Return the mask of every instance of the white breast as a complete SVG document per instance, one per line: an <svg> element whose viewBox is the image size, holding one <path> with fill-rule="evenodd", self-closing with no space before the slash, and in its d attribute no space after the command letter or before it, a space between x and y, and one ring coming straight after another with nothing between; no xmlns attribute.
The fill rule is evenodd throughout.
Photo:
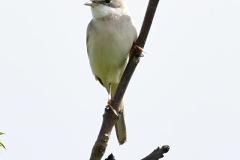
<svg viewBox="0 0 240 160"><path fill-rule="evenodd" d="M129 16L122 16L118 19L104 20L93 20L91 25L88 29L88 43L87 41L88 49L88 53L91 67L93 72L95 76L99 77L106 87L109 83L119 83L122 74L124 70L127 63L129 51L132 45L133 41L135 41L137 37L136 29L133 25Z"/></svg>

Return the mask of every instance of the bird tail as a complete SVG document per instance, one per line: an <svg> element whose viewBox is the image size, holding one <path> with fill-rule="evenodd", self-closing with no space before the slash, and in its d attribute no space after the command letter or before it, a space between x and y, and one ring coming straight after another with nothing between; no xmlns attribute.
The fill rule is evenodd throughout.
<svg viewBox="0 0 240 160"><path fill-rule="evenodd" d="M125 143L127 138L126 128L124 116L124 106L122 100L119 105L119 111L117 111L118 113L121 112L121 114L119 114L119 118L117 122L115 124L115 128L118 141L120 145ZM111 89L111 95L112 93L111 97L113 97L118 86L118 84L112 84Z"/></svg>
<svg viewBox="0 0 240 160"><path fill-rule="evenodd" d="M118 141L120 145L125 143L127 138L126 129L125 121L124 116L124 108L123 103L121 100L120 106L119 106L122 112L122 114L119 114L119 118L117 122L115 124L115 128Z"/></svg>

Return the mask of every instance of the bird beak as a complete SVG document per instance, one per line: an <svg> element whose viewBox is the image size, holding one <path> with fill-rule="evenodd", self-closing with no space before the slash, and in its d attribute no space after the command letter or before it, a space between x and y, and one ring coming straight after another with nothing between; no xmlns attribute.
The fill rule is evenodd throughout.
<svg viewBox="0 0 240 160"><path fill-rule="evenodd" d="M87 1L89 2L84 3L84 5L89 6L93 6L94 4L93 5L92 1Z"/></svg>
<svg viewBox="0 0 240 160"><path fill-rule="evenodd" d="M85 3L84 4L84 5L94 7L96 5L101 4L105 1L101 0L91 0Z"/></svg>

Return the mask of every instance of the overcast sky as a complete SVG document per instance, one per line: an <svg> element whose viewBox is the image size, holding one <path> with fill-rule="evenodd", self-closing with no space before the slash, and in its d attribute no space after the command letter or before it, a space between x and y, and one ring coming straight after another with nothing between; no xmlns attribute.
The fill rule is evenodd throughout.
<svg viewBox="0 0 240 160"><path fill-rule="evenodd" d="M239 151L240 145L240 25L240 0L203 0L199 1L187 0L161 0L144 50L147 52L139 64L132 78L124 98L128 136L127 144L119 146L116 139L115 132L112 133L104 158L113 152L117 160L141 159L154 149L165 144L170 145L171 149L164 159L169 160L236 160L240 159ZM107 100L107 94L104 88L97 82L91 72L86 51L85 38L86 29L91 17L90 8L83 5L85 0L20 0L1 0L0 5L0 131L7 133L0 138L6 146L7 150L0 149L0 160L84 160L89 159L92 147L97 137L102 121L102 116ZM128 0L127 2L139 31L148 1L143 1Z"/></svg>

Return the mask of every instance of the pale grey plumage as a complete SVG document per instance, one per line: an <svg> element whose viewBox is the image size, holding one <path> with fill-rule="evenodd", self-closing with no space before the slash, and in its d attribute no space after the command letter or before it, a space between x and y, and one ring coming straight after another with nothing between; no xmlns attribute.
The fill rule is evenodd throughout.
<svg viewBox="0 0 240 160"><path fill-rule="evenodd" d="M92 71L96 78L107 89L108 93L110 92L112 97L114 95L124 70L128 61L129 51L134 41L136 40L137 36L136 28L134 26L132 22L131 17L125 4L123 0L91 0L91 3L87 3L85 4L91 6L93 18L89 24L87 30L87 47L89 60ZM119 143L122 144L126 141L126 129L124 119L122 115L115 125L117 135ZM121 102L120 110L123 110L123 103ZM111 84L111 92L109 89Z"/></svg>

